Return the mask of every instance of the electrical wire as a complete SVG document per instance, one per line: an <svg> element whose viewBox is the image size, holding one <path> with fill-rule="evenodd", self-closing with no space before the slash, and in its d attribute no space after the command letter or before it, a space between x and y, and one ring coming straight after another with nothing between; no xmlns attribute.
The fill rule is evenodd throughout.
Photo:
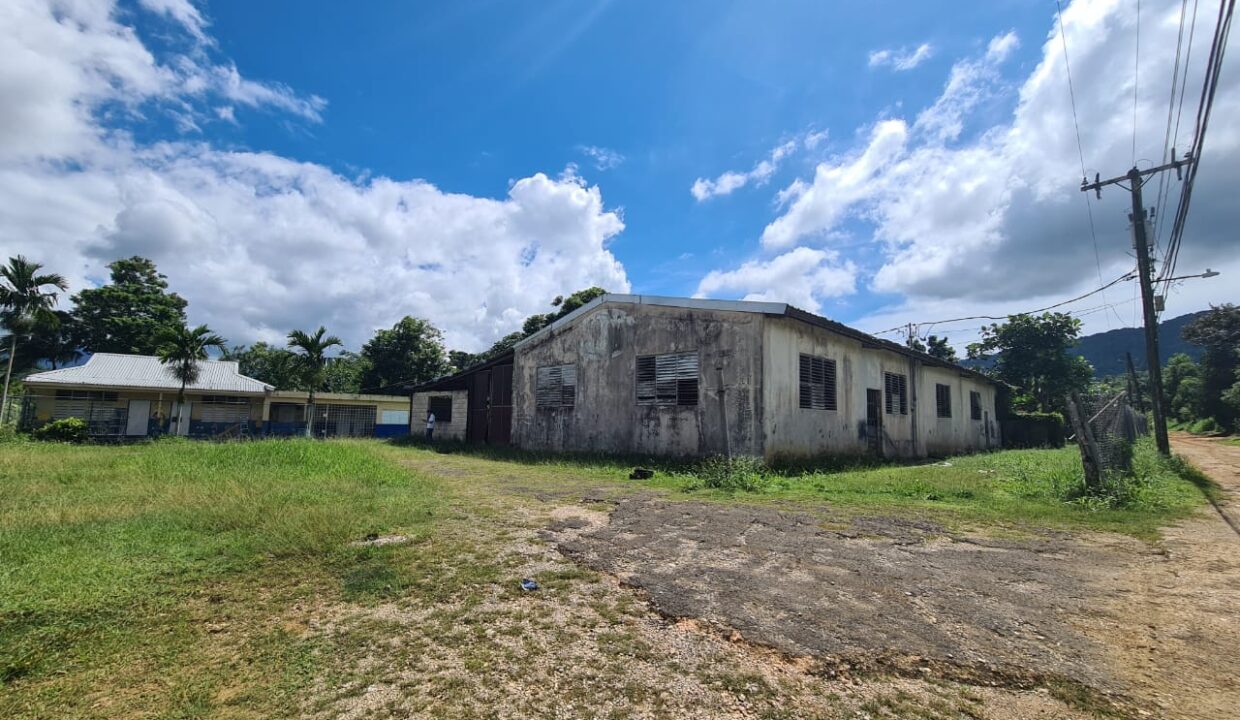
<svg viewBox="0 0 1240 720"><path fill-rule="evenodd" d="M1135 167L1137 158L1136 147L1137 146L1139 70L1141 22L1141 1L1137 0L1136 5L1136 30L1135 37L1134 70L1133 115L1132 160Z"/></svg>
<svg viewBox="0 0 1240 720"><path fill-rule="evenodd" d="M1061 0L1056 0L1058 11L1057 17L1064 59L1076 140L1083 182L1085 182L1087 173L1080 130L1066 36L1063 20L1063 9ZM1096 265L1096 269L1099 283L1103 282L1101 270L1100 254L1092 209L1092 202L1088 193L1081 193L1084 197Z"/></svg>
<svg viewBox="0 0 1240 720"><path fill-rule="evenodd" d="M1200 163L1204 141L1215 99L1225 51L1235 7L1235 0L1221 0L1218 21L1216 25L1203 83L1202 96L1199 104L1191 150L1191 161L1188 165L1162 271L1158 279L1173 278L1182 242L1192 193Z"/></svg>
<svg viewBox="0 0 1240 720"><path fill-rule="evenodd" d="M1181 0L1181 8L1175 59L1172 72L1165 133L1161 164L1167 164L1173 145L1172 140L1172 128L1180 70L1187 11L1187 0ZM1166 196L1169 191L1170 185L1167 173L1159 173L1159 181L1155 196L1156 200L1155 207L1160 209L1154 220L1154 235L1151 251L1156 254L1159 244L1159 235L1161 230L1166 224L1161 220L1165 213L1160 210L1165 207Z"/></svg>
<svg viewBox="0 0 1240 720"><path fill-rule="evenodd" d="M916 323L917 326L930 326L970 320L1005 320L1014 315L1029 315L1054 309L1083 299L1099 293L1123 281L1131 279L1135 276L1136 270L1130 270L1105 285L1075 297L1039 309L1012 313L1001 316L978 315L965 317ZM904 330L908 327L908 323L871 334L878 335Z"/></svg>

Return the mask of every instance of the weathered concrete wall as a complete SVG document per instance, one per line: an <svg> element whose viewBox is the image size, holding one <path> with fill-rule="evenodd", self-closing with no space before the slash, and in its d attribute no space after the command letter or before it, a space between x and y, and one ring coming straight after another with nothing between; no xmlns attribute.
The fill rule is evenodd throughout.
<svg viewBox="0 0 1240 720"><path fill-rule="evenodd" d="M448 396L452 398L452 416L450 422L437 418L435 433L435 438L445 440L465 440L468 412L468 390L456 390L454 391L433 391L414 393L412 397L412 410L410 416L410 433L419 436L424 435L430 397Z"/></svg>
<svg viewBox="0 0 1240 720"><path fill-rule="evenodd" d="M884 453L890 456L913 456L913 392L909 357L885 350L863 348L861 342L790 318L770 318L767 324L764 361L765 377L764 392L766 453L769 458L849 454L863 454L868 451L865 431L867 388L884 390L884 371L910 376L909 415L883 413ZM837 411L799 408L799 358L802 353L835 359L837 375Z"/></svg>
<svg viewBox="0 0 1240 720"><path fill-rule="evenodd" d="M760 379L763 314L624 303L610 303L589 312L567 328L543 336L517 348L515 357L513 443L522 448L558 451L590 451L678 456L724 453L729 443L733 454L762 455ZM697 406L639 405L636 401L636 362L637 356L697 351L699 360L699 393ZM535 377L538 366L576 364L577 368L576 401L572 408L536 408L535 403Z"/></svg>
<svg viewBox="0 0 1240 720"><path fill-rule="evenodd" d="M995 385L950 369L925 365L922 369L919 384L919 424L922 429L923 445L922 454L941 455L982 450L1000 447L998 425L995 421ZM951 388L951 418L941 418L937 416L936 384L944 384ZM983 417L979 421L971 418L970 391L980 392ZM987 437L987 419L991 435Z"/></svg>
<svg viewBox="0 0 1240 720"><path fill-rule="evenodd" d="M883 348L864 347L861 341L789 318L768 318L766 326L763 364L765 377L763 391L765 453L768 458L866 453L866 389L876 389L885 400L885 372L907 376L909 414L885 412L885 402L880 408L884 455L890 457L913 457L979 450L988 447L984 422L969 419L969 390L981 392L983 409L991 421L992 433L997 433L994 386L949 369L923 365L921 361ZM837 411L801 409L799 405L799 357L802 353L835 359L837 372ZM935 383L949 384L953 389L952 417L944 420L936 416ZM992 434L989 447L998 447L997 434Z"/></svg>

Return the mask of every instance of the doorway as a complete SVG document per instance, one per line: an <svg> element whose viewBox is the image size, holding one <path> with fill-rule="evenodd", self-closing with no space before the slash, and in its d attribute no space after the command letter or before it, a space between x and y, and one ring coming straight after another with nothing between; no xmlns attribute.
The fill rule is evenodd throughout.
<svg viewBox="0 0 1240 720"><path fill-rule="evenodd" d="M866 436L868 449L871 454L881 457L883 449L882 442L882 402L881 391L877 389L866 389Z"/></svg>

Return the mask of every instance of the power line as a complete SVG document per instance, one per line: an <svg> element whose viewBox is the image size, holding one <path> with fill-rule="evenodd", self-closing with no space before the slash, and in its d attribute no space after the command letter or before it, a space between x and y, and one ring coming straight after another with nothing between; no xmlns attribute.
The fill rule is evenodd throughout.
<svg viewBox="0 0 1240 720"><path fill-rule="evenodd" d="M1165 135L1161 163L1167 163L1169 153L1174 154L1172 139L1172 124L1176 101L1176 94L1180 71L1184 34L1187 12L1187 0L1181 0L1181 9L1175 59L1171 76L1171 85L1169 97ZM1165 207L1166 198L1169 193L1170 185L1165 174L1160 174L1158 187L1155 193L1156 200L1155 207L1160 209ZM1160 212L1155 216L1153 251L1158 252L1160 230L1166 225L1161 219L1164 213Z"/></svg>
<svg viewBox="0 0 1240 720"><path fill-rule="evenodd" d="M1140 0L1136 1L1136 30L1134 60L1133 119L1132 156L1134 167L1137 159L1136 151L1137 139L1138 98L1139 78L1140 41L1141 19L1141 5Z"/></svg>
<svg viewBox="0 0 1240 720"><path fill-rule="evenodd" d="M1192 162L1188 164L1177 210L1160 278L1168 278L1173 276L1178 259L1192 193L1200 163L1201 154L1214 102L1236 0L1222 0L1207 63L1194 131L1194 138L1190 153Z"/></svg>
<svg viewBox="0 0 1240 720"><path fill-rule="evenodd" d="M1058 9L1057 20L1058 21L1067 79L1077 147L1083 181L1087 174L1083 150L1083 145L1080 130L1066 36L1063 20L1063 9L1061 0L1056 0ZM1095 258L1098 281L1103 282L1101 270L1100 255L1092 209L1092 202L1085 193L1085 203Z"/></svg>
<svg viewBox="0 0 1240 720"><path fill-rule="evenodd" d="M1059 302L1039 309L1013 313L1001 316L977 315L951 319L926 322L915 324L929 326L969 320L1005 320L1014 315L1027 315L1044 312L1053 309L1072 303L1099 293L1125 280L1131 279L1134 275L1134 271L1128 271L1105 285L1070 299ZM875 335L879 335L906 329L908 324L906 324L873 333Z"/></svg>

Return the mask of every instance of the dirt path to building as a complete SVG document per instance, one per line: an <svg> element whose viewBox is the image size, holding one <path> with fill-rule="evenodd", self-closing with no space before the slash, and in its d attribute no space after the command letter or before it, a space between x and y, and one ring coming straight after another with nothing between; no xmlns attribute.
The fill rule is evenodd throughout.
<svg viewBox="0 0 1240 720"><path fill-rule="evenodd" d="M1105 646L1115 677L1153 705L1157 715L1179 718L1240 718L1240 536L1224 516L1234 523L1240 510L1240 447L1177 433L1172 438L1173 449L1207 474L1222 490L1216 506L1164 530L1160 553L1134 556L1115 577L1107 599L1081 623L1084 631Z"/></svg>

